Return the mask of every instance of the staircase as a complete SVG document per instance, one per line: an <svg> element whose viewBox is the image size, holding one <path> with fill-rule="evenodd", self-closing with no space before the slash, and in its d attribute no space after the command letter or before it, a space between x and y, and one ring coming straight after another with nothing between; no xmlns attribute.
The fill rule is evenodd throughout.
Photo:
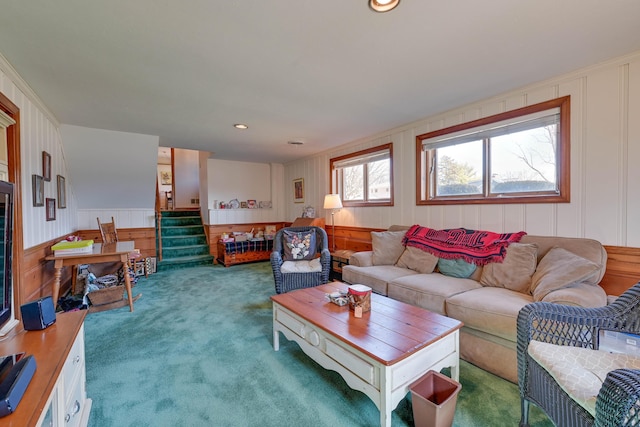
<svg viewBox="0 0 640 427"><path fill-rule="evenodd" d="M157 271L163 271L181 268L212 264L214 259L210 254L208 244L199 211L189 210L181 211L161 211L159 228L161 233L160 237L162 244L162 260L157 263ZM158 223L155 231L158 233Z"/></svg>

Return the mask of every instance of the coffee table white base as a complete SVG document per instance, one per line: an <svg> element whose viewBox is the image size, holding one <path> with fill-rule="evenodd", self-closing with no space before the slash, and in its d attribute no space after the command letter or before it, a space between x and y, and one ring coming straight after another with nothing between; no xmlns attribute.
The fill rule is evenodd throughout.
<svg viewBox="0 0 640 427"><path fill-rule="evenodd" d="M326 369L336 371L352 389L361 391L371 399L380 411L380 426L391 427L391 413L409 391L409 386L429 370L440 370L446 367L451 367L451 377L458 382L459 376L459 334L457 330L392 365L385 365L274 302L273 307L273 343L275 352L279 350L279 331L289 340L296 342L307 355Z"/></svg>

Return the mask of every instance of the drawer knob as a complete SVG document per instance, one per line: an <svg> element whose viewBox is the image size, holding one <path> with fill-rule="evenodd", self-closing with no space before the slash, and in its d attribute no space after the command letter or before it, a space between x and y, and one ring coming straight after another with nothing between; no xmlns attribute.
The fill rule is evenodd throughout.
<svg viewBox="0 0 640 427"><path fill-rule="evenodd" d="M81 359L80 355L77 355L74 360L74 363L79 363Z"/></svg>
<svg viewBox="0 0 640 427"><path fill-rule="evenodd" d="M317 332L315 331L311 331L308 335L307 341L314 346L318 346L320 342L320 338Z"/></svg>

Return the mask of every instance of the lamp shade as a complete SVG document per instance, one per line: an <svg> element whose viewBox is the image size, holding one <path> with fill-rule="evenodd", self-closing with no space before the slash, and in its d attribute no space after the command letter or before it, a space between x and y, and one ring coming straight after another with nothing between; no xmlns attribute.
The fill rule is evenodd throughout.
<svg viewBox="0 0 640 427"><path fill-rule="evenodd" d="M341 201L339 194L328 194L325 196L324 203L324 209L340 209L343 207Z"/></svg>
<svg viewBox="0 0 640 427"><path fill-rule="evenodd" d="M399 4L400 0L369 0L369 4L370 8L376 12L387 12L395 8Z"/></svg>

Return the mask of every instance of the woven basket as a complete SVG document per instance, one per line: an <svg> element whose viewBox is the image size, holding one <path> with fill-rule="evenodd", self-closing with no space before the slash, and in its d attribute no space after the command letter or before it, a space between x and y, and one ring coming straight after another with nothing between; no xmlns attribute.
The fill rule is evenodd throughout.
<svg viewBox="0 0 640 427"><path fill-rule="evenodd" d="M101 305L123 300L124 289L124 285L117 285L89 292L87 295L92 305Z"/></svg>

